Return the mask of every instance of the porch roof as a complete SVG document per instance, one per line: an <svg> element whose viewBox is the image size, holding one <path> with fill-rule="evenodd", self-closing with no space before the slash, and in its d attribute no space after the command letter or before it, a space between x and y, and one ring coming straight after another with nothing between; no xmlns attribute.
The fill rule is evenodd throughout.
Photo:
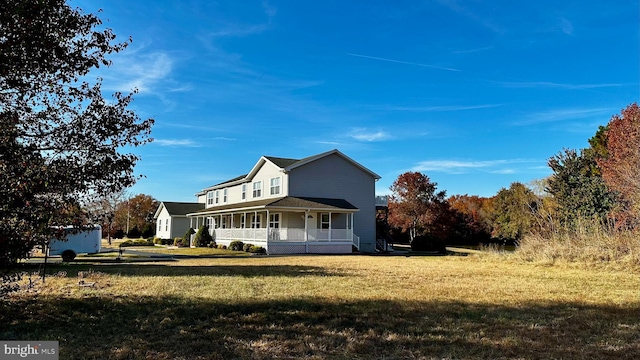
<svg viewBox="0 0 640 360"><path fill-rule="evenodd" d="M319 211L350 212L355 212L360 210L344 199L319 198L307 197L299 197L287 196L284 197L238 203L212 207L187 214L188 217L202 215L234 212L251 211L264 209L275 210L304 211L308 210Z"/></svg>

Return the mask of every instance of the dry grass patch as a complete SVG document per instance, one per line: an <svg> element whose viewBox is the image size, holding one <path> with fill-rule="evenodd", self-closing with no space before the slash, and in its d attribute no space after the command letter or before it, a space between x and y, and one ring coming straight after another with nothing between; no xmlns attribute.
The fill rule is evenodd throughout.
<svg viewBox="0 0 640 360"><path fill-rule="evenodd" d="M23 293L2 304L0 323L9 324L0 331L2 339L44 339L61 341L61 358L123 358L186 359L270 358L347 359L394 358L455 359L544 358L619 359L640 357L640 297L638 293L639 274L619 271L602 271L489 261L473 257L292 256L206 259L190 259L172 263L80 265L61 265L52 270L57 272L37 294ZM96 282L95 287L78 287L78 273L87 281Z"/></svg>

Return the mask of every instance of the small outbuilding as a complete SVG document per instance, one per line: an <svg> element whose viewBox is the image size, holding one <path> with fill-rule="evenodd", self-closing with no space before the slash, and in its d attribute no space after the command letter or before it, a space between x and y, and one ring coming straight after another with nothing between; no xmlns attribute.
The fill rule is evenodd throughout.
<svg viewBox="0 0 640 360"><path fill-rule="evenodd" d="M185 214L201 211L205 208L205 204L201 203L185 202L161 202L154 216L157 225L156 236L157 237L165 239L172 239L178 237L182 237L190 227L190 221Z"/></svg>

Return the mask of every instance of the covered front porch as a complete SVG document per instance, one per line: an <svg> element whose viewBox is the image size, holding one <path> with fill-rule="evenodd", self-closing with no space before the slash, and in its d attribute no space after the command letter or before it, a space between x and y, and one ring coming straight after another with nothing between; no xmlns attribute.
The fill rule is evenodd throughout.
<svg viewBox="0 0 640 360"><path fill-rule="evenodd" d="M197 229L203 225L207 225L212 236L218 244L229 245L232 241L237 240L266 248L268 254L303 253L352 253L352 245L359 249L359 238L353 231L353 213L359 210L344 200L334 199L300 198L286 197L265 202L245 203L243 207L236 206L208 208L198 213L188 214L192 228Z"/></svg>

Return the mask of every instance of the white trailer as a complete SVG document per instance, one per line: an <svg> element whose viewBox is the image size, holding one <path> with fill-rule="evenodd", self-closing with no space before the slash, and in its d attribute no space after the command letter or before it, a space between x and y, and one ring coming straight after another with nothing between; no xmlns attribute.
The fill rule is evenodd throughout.
<svg viewBox="0 0 640 360"><path fill-rule="evenodd" d="M48 249L49 256L61 255L64 262L65 261L71 261L80 253L85 253L89 254L101 252L101 243L102 231L100 226L97 225L92 228L84 230L76 229L72 227L65 227L65 239L51 239Z"/></svg>

